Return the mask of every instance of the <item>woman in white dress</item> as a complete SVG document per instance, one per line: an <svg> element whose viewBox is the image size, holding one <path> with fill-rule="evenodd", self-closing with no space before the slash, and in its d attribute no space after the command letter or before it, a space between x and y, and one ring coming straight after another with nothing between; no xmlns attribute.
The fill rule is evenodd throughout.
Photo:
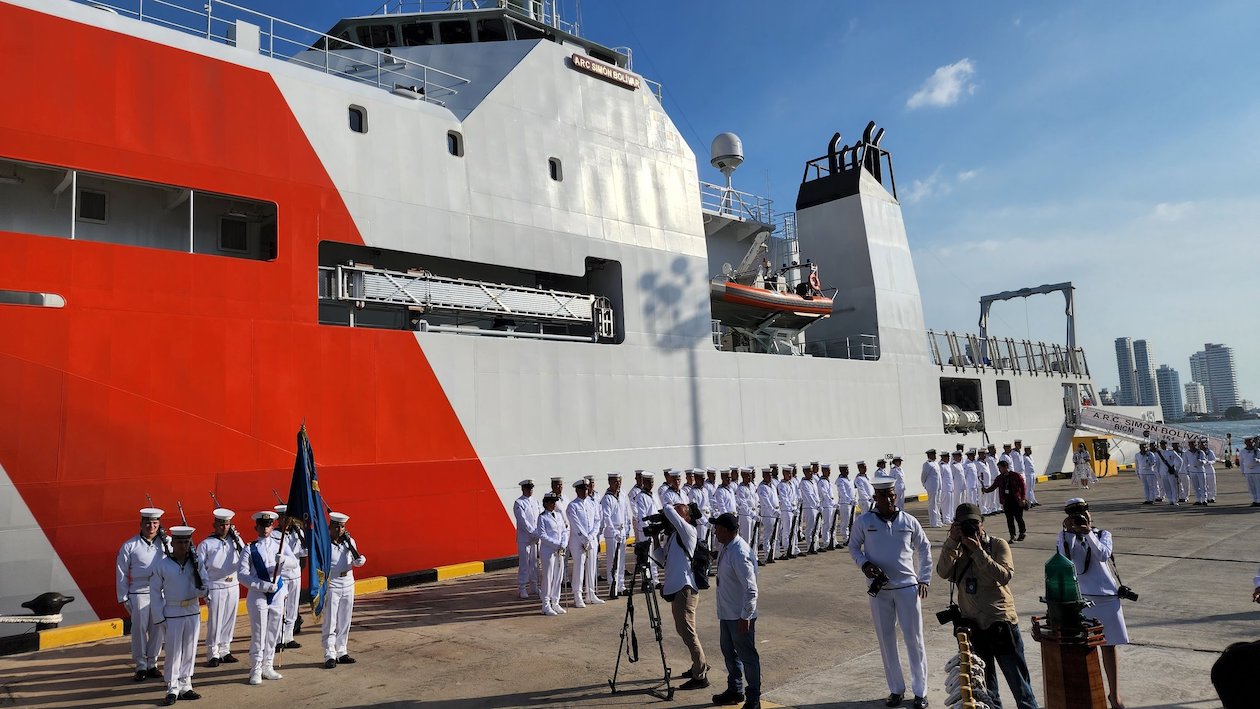
<svg viewBox="0 0 1260 709"><path fill-rule="evenodd" d="M1084 443L1080 443L1072 458L1074 466L1073 475L1073 481L1077 483L1082 487L1088 489L1095 478L1091 459L1087 451Z"/></svg>
<svg viewBox="0 0 1260 709"><path fill-rule="evenodd" d="M1109 688L1108 698L1113 709L1124 709L1119 697L1117 679L1117 646L1130 643L1119 596L1119 583L1108 563L1112 556L1113 542L1111 532L1093 527L1087 501L1074 497L1065 504L1066 517L1057 541L1057 550L1074 563L1081 595L1095 605L1082 611L1087 618L1094 618L1104 626L1105 644L1101 648L1102 661Z"/></svg>

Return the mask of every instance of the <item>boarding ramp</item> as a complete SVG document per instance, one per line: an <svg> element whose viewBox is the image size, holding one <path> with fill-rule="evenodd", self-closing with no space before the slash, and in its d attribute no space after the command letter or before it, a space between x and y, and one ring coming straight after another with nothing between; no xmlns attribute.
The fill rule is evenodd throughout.
<svg viewBox="0 0 1260 709"><path fill-rule="evenodd" d="M1210 446L1220 460L1226 457L1226 443L1225 439L1154 421L1131 416L1103 407L1082 406L1074 428L1093 432L1107 434L1117 438L1138 442L1179 441L1184 444L1191 440L1199 441L1207 438Z"/></svg>

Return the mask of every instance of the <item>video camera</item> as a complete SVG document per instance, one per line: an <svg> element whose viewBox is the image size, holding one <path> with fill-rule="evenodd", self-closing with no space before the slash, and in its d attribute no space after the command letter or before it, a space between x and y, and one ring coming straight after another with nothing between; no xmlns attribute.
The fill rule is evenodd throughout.
<svg viewBox="0 0 1260 709"><path fill-rule="evenodd" d="M650 538L656 538L663 534L672 534L676 531L672 523L664 513L659 512L654 514L646 516L642 518L643 523L642 528L644 536Z"/></svg>

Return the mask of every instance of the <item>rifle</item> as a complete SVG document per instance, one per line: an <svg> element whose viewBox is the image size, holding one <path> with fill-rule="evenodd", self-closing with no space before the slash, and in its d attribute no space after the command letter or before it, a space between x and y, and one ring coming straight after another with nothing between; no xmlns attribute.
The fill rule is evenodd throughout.
<svg viewBox="0 0 1260 709"><path fill-rule="evenodd" d="M771 533L768 539L767 554L765 563L770 564L775 562L774 553L777 542L777 532L780 521L780 517L776 514L774 518L774 522L772 526Z"/></svg>
<svg viewBox="0 0 1260 709"><path fill-rule="evenodd" d="M810 550L817 551L816 546L819 535L819 528L821 524L822 515L821 511L816 512L814 530L810 540Z"/></svg>
<svg viewBox="0 0 1260 709"><path fill-rule="evenodd" d="M169 537L166 530L159 520L158 536L161 540L163 549L166 555L171 555L172 551ZM150 495L146 491L145 496L149 507L153 508L154 506Z"/></svg>
<svg viewBox="0 0 1260 709"><path fill-rule="evenodd" d="M800 509L798 505L795 512L790 515L789 543L784 551L789 557L793 556L790 551L791 547L797 544L800 538Z"/></svg>
<svg viewBox="0 0 1260 709"><path fill-rule="evenodd" d="M195 583L197 588L204 590L205 585L200 573L199 567L195 553L195 546L192 545L191 536L189 540L190 546L189 554ZM181 524L186 527L189 526L182 507L182 502L177 500L177 506L181 519Z"/></svg>
<svg viewBox="0 0 1260 709"><path fill-rule="evenodd" d="M244 545L233 523L229 522L228 529L229 536L232 538L235 548L238 553L242 551ZM216 508L222 508L214 492L210 491L209 493Z"/></svg>
<svg viewBox="0 0 1260 709"><path fill-rule="evenodd" d="M290 522L292 518L287 509L287 504L278 494L276 490L272 488L273 495L277 501L277 505L286 505L286 510L284 515L285 521L285 529L287 530L290 526ZM300 526L294 529L294 531L301 544L305 545L305 539L304 534Z"/></svg>
<svg viewBox="0 0 1260 709"><path fill-rule="evenodd" d="M835 523L837 516L835 508L833 505L828 526L828 548L834 548L835 544Z"/></svg>
<svg viewBox="0 0 1260 709"><path fill-rule="evenodd" d="M846 538L851 538L851 531L854 519L855 519L858 508L856 502L851 508L849 519L847 525Z"/></svg>

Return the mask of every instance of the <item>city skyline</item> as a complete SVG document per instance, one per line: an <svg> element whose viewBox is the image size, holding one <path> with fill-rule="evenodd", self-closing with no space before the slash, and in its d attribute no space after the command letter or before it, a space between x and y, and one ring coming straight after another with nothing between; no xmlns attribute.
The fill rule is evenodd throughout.
<svg viewBox="0 0 1260 709"><path fill-rule="evenodd" d="M1150 406L1160 408L1164 419L1177 418L1189 412L1222 414L1231 407L1242 406L1247 400L1239 390L1236 358L1232 347L1219 343L1205 343L1203 349L1189 355L1190 379L1183 387L1180 382L1180 370L1163 361L1157 366L1153 348L1146 339L1135 340L1128 336L1115 338L1114 344L1116 372L1128 374L1120 377L1120 384L1109 390L1118 406Z"/></svg>

